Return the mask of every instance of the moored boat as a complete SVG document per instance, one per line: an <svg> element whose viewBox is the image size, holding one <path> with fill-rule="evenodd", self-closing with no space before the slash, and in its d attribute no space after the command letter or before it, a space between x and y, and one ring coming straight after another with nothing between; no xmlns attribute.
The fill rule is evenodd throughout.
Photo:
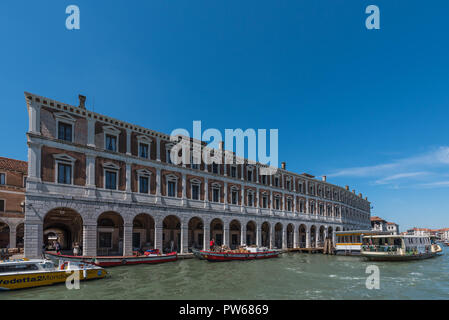
<svg viewBox="0 0 449 320"><path fill-rule="evenodd" d="M336 239L335 248L335 254L337 255L360 256L361 252L362 240L363 236L368 235L376 235L391 234L391 232L387 232L367 230L347 230L345 231L336 231L335 234Z"/></svg>
<svg viewBox="0 0 449 320"><path fill-rule="evenodd" d="M363 243L361 247L361 255L370 260L377 261L400 261L425 259L434 257L442 252L441 247L437 244L432 242L429 237L422 236L400 235L372 235L372 236L363 236Z"/></svg>
<svg viewBox="0 0 449 320"><path fill-rule="evenodd" d="M86 280L105 278L107 272L103 268L89 264L76 262L59 261L58 265L52 261L44 259L35 259L31 260L25 259L13 260L0 261L0 290L9 290L20 289L50 285L64 282L75 273L78 273L78 277L79 281Z"/></svg>
<svg viewBox="0 0 449 320"><path fill-rule="evenodd" d="M235 250L223 250L219 251L203 250L192 249L192 251L196 257L207 260L213 262L233 261L240 260L238 261L265 259L278 257L281 251L277 250L272 250L265 248L249 247L245 247Z"/></svg>
<svg viewBox="0 0 449 320"><path fill-rule="evenodd" d="M66 261L82 262L87 263L93 264L97 266L104 267L109 267L126 265L145 264L152 264L168 262L176 261L178 257L177 256L177 252L174 252L166 254L162 254L152 253L144 255L122 256L81 256L59 255L55 253L51 252L46 252L46 257L53 260L58 259L62 259Z"/></svg>

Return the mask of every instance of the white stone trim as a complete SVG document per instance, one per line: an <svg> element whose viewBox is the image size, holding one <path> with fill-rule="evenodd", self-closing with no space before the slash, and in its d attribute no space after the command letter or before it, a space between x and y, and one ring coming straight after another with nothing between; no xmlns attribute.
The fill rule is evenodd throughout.
<svg viewBox="0 0 449 320"><path fill-rule="evenodd" d="M104 150L112 152L119 152L119 136L121 132L120 130L112 126L103 126L103 130L104 146L103 145ZM116 138L116 147L115 151L109 150L107 149L106 144L106 136L108 135L115 136Z"/></svg>

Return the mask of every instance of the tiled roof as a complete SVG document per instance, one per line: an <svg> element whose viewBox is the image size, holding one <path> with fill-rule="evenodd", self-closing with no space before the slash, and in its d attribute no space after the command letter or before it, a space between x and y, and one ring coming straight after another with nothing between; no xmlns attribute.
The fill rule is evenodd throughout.
<svg viewBox="0 0 449 320"><path fill-rule="evenodd" d="M377 216L374 216L369 219L372 221L385 221L385 220Z"/></svg>
<svg viewBox="0 0 449 320"><path fill-rule="evenodd" d="M28 163L25 161L18 160L2 157L0 157L0 170L9 170L22 172L27 175Z"/></svg>

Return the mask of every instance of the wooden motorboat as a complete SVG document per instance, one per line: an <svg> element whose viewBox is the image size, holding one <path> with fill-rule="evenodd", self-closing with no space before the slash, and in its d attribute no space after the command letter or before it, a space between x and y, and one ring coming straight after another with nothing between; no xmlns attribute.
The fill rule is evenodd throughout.
<svg viewBox="0 0 449 320"><path fill-rule="evenodd" d="M174 252L166 254L152 254L144 255L122 256L81 256L59 255L53 252L46 252L46 257L53 260L56 259L63 259L66 261L71 261L88 263L93 264L97 266L104 267L109 267L126 265L145 264L152 264L168 262L175 261L177 260L177 252Z"/></svg>
<svg viewBox="0 0 449 320"><path fill-rule="evenodd" d="M442 248L437 244L432 242L429 237L422 236L400 235L375 235L363 237L363 244L361 247L361 255L369 260L376 261L401 261L425 259L434 257L442 253Z"/></svg>
<svg viewBox="0 0 449 320"><path fill-rule="evenodd" d="M216 262L241 260L254 260L263 259L274 258L278 257L281 251L277 250L272 250L264 248L255 248L248 247L235 250L226 250L220 251L202 250L192 249L192 251L196 257L207 260L212 262Z"/></svg>
<svg viewBox="0 0 449 320"><path fill-rule="evenodd" d="M61 261L57 264L52 261L44 259L35 259L31 260L25 259L13 260L0 261L0 290L10 290L44 286L65 282L68 278L77 272L79 281L86 280L105 278L107 272L103 268L89 264L78 262L73 262Z"/></svg>

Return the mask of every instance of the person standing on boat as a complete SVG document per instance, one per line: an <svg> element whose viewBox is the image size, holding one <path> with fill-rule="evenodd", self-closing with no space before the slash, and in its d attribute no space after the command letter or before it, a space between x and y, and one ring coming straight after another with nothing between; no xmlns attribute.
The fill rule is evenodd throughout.
<svg viewBox="0 0 449 320"><path fill-rule="evenodd" d="M57 254L60 254L61 246L59 242L57 240L55 243L55 249Z"/></svg>
<svg viewBox="0 0 449 320"><path fill-rule="evenodd" d="M210 250L212 251L215 245L214 239L211 239L210 242Z"/></svg>

